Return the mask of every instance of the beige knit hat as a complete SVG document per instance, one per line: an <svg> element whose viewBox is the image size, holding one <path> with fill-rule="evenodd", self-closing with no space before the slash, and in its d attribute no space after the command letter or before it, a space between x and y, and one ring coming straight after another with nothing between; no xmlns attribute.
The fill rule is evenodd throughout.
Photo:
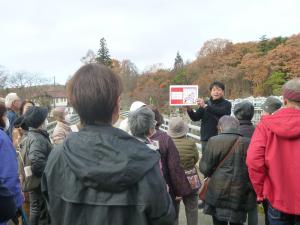
<svg viewBox="0 0 300 225"><path fill-rule="evenodd" d="M169 120L169 124L168 131L167 130L168 135L172 137L173 138L177 138L185 136L188 132L189 128L187 124L185 123L181 117L174 117Z"/></svg>

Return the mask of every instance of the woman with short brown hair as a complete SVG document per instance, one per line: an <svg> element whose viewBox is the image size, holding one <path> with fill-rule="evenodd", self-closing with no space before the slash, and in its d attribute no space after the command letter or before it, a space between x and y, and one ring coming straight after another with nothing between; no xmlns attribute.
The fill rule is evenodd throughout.
<svg viewBox="0 0 300 225"><path fill-rule="evenodd" d="M120 106L120 97L122 90L122 84L120 78L104 65L94 64L89 64L80 68L71 79L67 86L69 101L79 115L83 126L78 132L69 134L63 145L58 145L52 153L49 160L44 175L43 188L48 204L52 224L71 224L76 225L87 224L91 225L126 224L134 225L155 224L174 224L174 210L163 179L160 173L159 162L160 157L158 153L150 149L146 145L119 129L112 126L118 119ZM154 193L157 198L152 198Z"/></svg>

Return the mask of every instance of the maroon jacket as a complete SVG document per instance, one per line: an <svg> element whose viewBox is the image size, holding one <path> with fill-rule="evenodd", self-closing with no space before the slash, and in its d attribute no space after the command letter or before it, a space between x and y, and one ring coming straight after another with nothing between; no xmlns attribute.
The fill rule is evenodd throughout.
<svg viewBox="0 0 300 225"><path fill-rule="evenodd" d="M164 177L166 182L169 187L169 192L174 201L176 196L181 197L189 195L193 192L187 179L185 173L183 169L180 165L180 159L178 151L171 137L166 133L160 130L156 130L156 133L150 138L153 140L157 140L159 143L159 150L161 155L162 169Z"/></svg>

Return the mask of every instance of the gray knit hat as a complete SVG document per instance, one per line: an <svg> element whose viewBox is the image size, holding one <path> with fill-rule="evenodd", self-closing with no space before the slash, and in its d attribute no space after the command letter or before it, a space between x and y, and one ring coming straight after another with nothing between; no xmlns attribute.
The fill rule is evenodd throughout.
<svg viewBox="0 0 300 225"><path fill-rule="evenodd" d="M187 124L183 121L181 117L174 117L169 120L168 132L167 130L168 135L172 137L173 138L177 138L185 136L188 132L189 128Z"/></svg>
<svg viewBox="0 0 300 225"><path fill-rule="evenodd" d="M234 113L235 117L239 120L252 120L252 119L254 115L254 108L253 104L249 101L246 100L239 103L234 106Z"/></svg>
<svg viewBox="0 0 300 225"><path fill-rule="evenodd" d="M271 114L273 113L282 107L282 102L278 99L275 97L271 96L267 98L265 102L261 105L261 109L262 109L266 112Z"/></svg>

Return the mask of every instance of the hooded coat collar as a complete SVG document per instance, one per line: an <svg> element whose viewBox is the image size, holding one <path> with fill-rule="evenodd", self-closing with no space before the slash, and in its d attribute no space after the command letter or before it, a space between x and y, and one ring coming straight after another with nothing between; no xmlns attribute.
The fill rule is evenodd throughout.
<svg viewBox="0 0 300 225"><path fill-rule="evenodd" d="M239 124L242 125L253 125L253 123L249 120L239 120Z"/></svg>
<svg viewBox="0 0 300 225"><path fill-rule="evenodd" d="M29 130L29 132L38 133L42 135L49 140L50 143L49 133L45 130L33 128L30 127Z"/></svg>
<svg viewBox="0 0 300 225"><path fill-rule="evenodd" d="M275 134L281 137L288 138L299 138L300 136L300 111L299 109L291 108L282 108L274 113L273 115L267 115L262 117L261 122L262 123Z"/></svg>
<svg viewBox="0 0 300 225"><path fill-rule="evenodd" d="M109 125L89 125L82 128L78 133L71 133L65 141L62 150L62 156L66 165L75 176L77 181L78 187L87 188L106 190L112 192L117 192L122 191L135 184L158 162L160 157L158 153L148 148L145 144L129 135L125 132ZM70 183L70 187L75 184Z"/></svg>

